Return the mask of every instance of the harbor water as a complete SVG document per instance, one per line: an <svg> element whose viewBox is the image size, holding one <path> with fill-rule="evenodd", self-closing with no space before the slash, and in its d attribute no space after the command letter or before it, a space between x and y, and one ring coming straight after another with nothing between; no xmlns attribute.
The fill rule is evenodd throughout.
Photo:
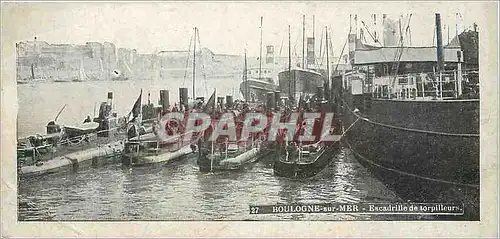
<svg viewBox="0 0 500 239"><path fill-rule="evenodd" d="M398 215L327 214L250 214L249 205L299 204L320 203L396 202L399 198L376 180L362 167L355 161L348 151L344 151L326 168L312 179L296 180L275 177L271 166L261 161L238 172L226 172L203 174L198 172L195 158L191 157L165 166L150 166L131 168L122 167L119 163L97 168L91 168L64 175L47 175L35 180L21 181L19 187L20 201L19 220L188 220L403 220L409 218Z"/></svg>
<svg viewBox="0 0 500 239"><path fill-rule="evenodd" d="M303 180L274 177L272 166L266 158L238 172L199 173L195 157L191 156L171 164L130 168L121 166L119 159L104 166L82 169L72 173L44 175L38 178L19 181L18 189L19 195L18 220L210 220L415 220L417 216L318 213L266 214L250 214L249 205L260 205L324 203L395 202L400 202L400 198L388 189L359 164L348 150L342 150L340 154L331 156L333 161L316 176ZM159 89L170 89L170 103L178 100L178 87L191 87L182 79L173 79L163 83L144 81L48 83L18 86L19 105L18 122L18 136L43 133L46 123L54 118L64 103L68 105L58 121L70 124L81 122L87 115L91 115L96 102L104 101L108 91L114 92L114 106L119 115L127 114L142 88L145 94L150 93L151 102L157 103ZM223 95L235 93L240 81L236 79L224 78L211 79L205 83L200 83L196 93L207 97L217 86L217 93ZM144 104L148 97L143 97Z"/></svg>

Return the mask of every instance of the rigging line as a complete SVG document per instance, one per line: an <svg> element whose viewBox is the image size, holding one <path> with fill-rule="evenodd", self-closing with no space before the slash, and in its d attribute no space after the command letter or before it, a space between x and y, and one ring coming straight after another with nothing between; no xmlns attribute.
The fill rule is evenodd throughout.
<svg viewBox="0 0 500 239"><path fill-rule="evenodd" d="M399 170L391 168L386 167L376 163L366 158L360 154L356 152L348 142L344 141L348 146L348 147L351 151L352 152L360 158L369 163L377 167L403 175L410 176L430 181L461 186L473 188L479 188L479 185L475 184L458 183L456 182L445 180L432 178L415 174L406 172Z"/></svg>
<svg viewBox="0 0 500 239"><path fill-rule="evenodd" d="M293 51L293 55L295 59L294 58L295 63L293 64L296 64L299 60L299 56L297 52L297 46L299 42L300 34L297 34L294 47Z"/></svg>
<svg viewBox="0 0 500 239"><path fill-rule="evenodd" d="M285 36L285 35L282 35L282 40L280 46L279 56L281 59L282 55L283 44Z"/></svg>
<svg viewBox="0 0 500 239"><path fill-rule="evenodd" d="M396 50L395 55L394 53L393 64L393 70L394 68L399 51L400 47L403 47L403 38L404 38L402 34L401 25L401 20L402 14L401 17L400 17L398 22L399 22L398 26L399 30L399 34L398 45L399 46Z"/></svg>
<svg viewBox="0 0 500 239"><path fill-rule="evenodd" d="M435 46L436 42L435 43L436 39L436 26L434 26L433 33L433 41L432 46Z"/></svg>
<svg viewBox="0 0 500 239"><path fill-rule="evenodd" d="M323 66L324 62L325 54L326 50L322 51L322 52L320 56L320 60L321 58L320 62L320 66ZM325 47L326 49L326 45L325 43ZM322 47L323 49L323 46Z"/></svg>
<svg viewBox="0 0 500 239"><path fill-rule="evenodd" d="M320 45L320 49L319 47L320 51L319 54L321 61L317 64L319 64L318 68L323 65L323 60L322 56L324 55L322 55L323 41L324 29L322 29L321 36Z"/></svg>
<svg viewBox="0 0 500 239"><path fill-rule="evenodd" d="M402 33L401 24L400 27L400 47L396 50L396 54L400 54L397 56L397 60L394 70L394 76L393 80L392 85L394 85L397 75L399 69L400 61L404 48L404 37ZM407 26L408 28L411 20L412 14L410 12L408 19ZM393 65L394 67L394 64Z"/></svg>
<svg viewBox="0 0 500 239"><path fill-rule="evenodd" d="M452 133L435 131L416 129L409 128L392 125L382 123L370 120L369 118L363 117L360 114L353 111L351 109L348 105L343 99L344 104L348 109L350 113L364 121L369 123L389 128L418 133L432 134L445 136L458 137L479 137L479 134L468 134Z"/></svg>
<svg viewBox="0 0 500 239"><path fill-rule="evenodd" d="M202 70L202 76L203 74L205 88L206 94L206 95L210 94L208 92L207 83L205 67L203 54L201 45L199 33L199 28L196 33L196 38L197 36L198 43L200 50L200 54Z"/></svg>
<svg viewBox="0 0 500 239"><path fill-rule="evenodd" d="M193 40L193 35L195 34L191 35L189 43L188 52L188 56L186 60L185 68L185 72L183 80L183 86L185 86L187 75L187 69L189 65L190 56L190 52Z"/></svg>
<svg viewBox="0 0 500 239"><path fill-rule="evenodd" d="M333 50L333 46L331 41L332 37L328 37L330 38L325 39L325 43L328 46L325 46L325 54L327 55L326 57L333 60L333 55L332 57ZM330 28L327 28L326 33L326 34L330 34L328 35L333 36L332 32L327 30L329 29L331 30L331 26L329 26ZM327 39L328 41L327 43L326 41ZM327 48L328 50L328 51L326 50ZM325 63L328 64L328 63L329 62ZM330 62L331 64L331 61Z"/></svg>
<svg viewBox="0 0 500 239"><path fill-rule="evenodd" d="M362 23L369 35L374 41L375 42L377 42L382 48L384 47L382 43L379 41L378 40L376 41L374 37L371 33L370 31L364 22L365 21L361 21ZM385 54L384 55L383 51L379 51L379 52L382 56L385 59L383 60L387 60L387 58Z"/></svg>
<svg viewBox="0 0 500 239"><path fill-rule="evenodd" d="M381 41L376 40L374 36L372 34L368 27L364 22L365 21L361 21L361 22L365 28L367 32L374 42L377 43L383 47L382 43L379 42Z"/></svg>
<svg viewBox="0 0 500 239"><path fill-rule="evenodd" d="M343 53L348 42L349 38L349 36L352 30L352 26L350 26L348 34L348 38L347 38L341 51L341 52L340 56L338 60L334 71L336 72L341 59L342 59Z"/></svg>
<svg viewBox="0 0 500 239"><path fill-rule="evenodd" d="M332 53L328 56L331 56L332 61L333 60L334 54L334 50L332 41L332 37L331 37L328 39L329 41L328 40L329 44L329 50L330 48L329 52ZM331 29L332 29L331 26L331 24L328 29L330 29L329 34L331 36L333 36L333 33Z"/></svg>
<svg viewBox="0 0 500 239"><path fill-rule="evenodd" d="M324 49L322 54L321 65L326 65L326 62L325 62L328 52L327 50L329 46L328 47L328 42L326 42L327 38L325 37L324 42L325 41L324 45ZM325 36L328 34L327 30L324 29ZM331 51L331 48L330 49Z"/></svg>

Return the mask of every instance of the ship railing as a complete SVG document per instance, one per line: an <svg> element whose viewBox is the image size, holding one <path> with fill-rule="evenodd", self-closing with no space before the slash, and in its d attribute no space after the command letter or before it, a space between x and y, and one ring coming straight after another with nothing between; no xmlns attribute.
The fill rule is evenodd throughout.
<svg viewBox="0 0 500 239"><path fill-rule="evenodd" d="M477 85L473 85L469 76L478 73L474 70L469 70L459 74L457 70L449 70L438 73L434 72L424 73L411 73L402 75L398 75L395 77L385 77L373 78L371 82L375 82L373 83L364 84L364 92L371 92L373 98L410 100L413 99L451 99L460 97L463 93L464 87L466 85L471 85L471 87L478 87ZM391 78L395 80L391 82Z"/></svg>
<svg viewBox="0 0 500 239"><path fill-rule="evenodd" d="M178 150L179 149L188 145L191 145L192 141L188 141L184 140L184 136L188 135L192 135L193 131L189 131L184 133L170 137L169 139L163 140L159 139L149 140L140 140L140 135L139 137L139 141L137 141L137 144L142 145L146 151L155 153L156 155L163 149L165 149L160 145L163 143L168 142L172 142L174 143L168 145L171 146L175 146L172 151Z"/></svg>
<svg viewBox="0 0 500 239"><path fill-rule="evenodd" d="M56 140L49 142L52 140L43 140L43 144L29 147L25 148L17 148L18 160L18 165L22 166L26 164L25 159L22 154L27 150L31 150L31 162L27 163L27 166L42 160L44 155L49 155L46 159L51 159L55 157L58 150L61 146L66 147L71 147L71 151L67 151L70 153L79 150L84 150L93 147L101 147L112 142L109 139L117 139L118 142L120 140L115 136L118 136L118 132L121 130L120 127L116 127L109 129L96 131L91 133L84 134L60 140ZM99 137L98 135L103 133L115 131L114 135L107 137ZM103 142L98 138L108 138ZM64 137L62 133L60 137ZM94 140L90 139L94 138Z"/></svg>
<svg viewBox="0 0 500 239"><path fill-rule="evenodd" d="M54 146L58 146L77 145L86 139L90 139L90 137L97 137L99 133L100 134L102 133L115 131L119 131L120 129L119 127L115 127L110 129L97 131L95 132L84 134L76 136L70 138L66 138L62 140L56 141L52 143L47 143L40 145L29 147L32 148L42 148ZM26 148L18 148L18 150L23 150ZM118 134L113 135L117 137ZM104 137L107 138L113 138L111 137ZM48 140L43 140L46 141L50 141ZM62 138L62 133L61 136Z"/></svg>

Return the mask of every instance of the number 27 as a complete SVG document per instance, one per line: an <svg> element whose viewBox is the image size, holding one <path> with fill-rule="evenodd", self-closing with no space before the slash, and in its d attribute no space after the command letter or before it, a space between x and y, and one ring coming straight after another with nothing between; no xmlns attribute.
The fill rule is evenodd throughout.
<svg viewBox="0 0 500 239"><path fill-rule="evenodd" d="M258 207L251 207L250 210L251 210L251 214L257 214L259 209Z"/></svg>

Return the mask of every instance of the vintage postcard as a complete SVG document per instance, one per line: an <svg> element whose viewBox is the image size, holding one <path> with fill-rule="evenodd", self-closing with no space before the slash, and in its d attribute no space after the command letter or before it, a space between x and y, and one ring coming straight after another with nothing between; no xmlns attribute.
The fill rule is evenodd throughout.
<svg viewBox="0 0 500 239"><path fill-rule="evenodd" d="M193 2L2 2L2 237L166 237L177 236L272 237L348 236L361 237L493 237L498 234L498 2L337 2L333 1L275 2Z"/></svg>

